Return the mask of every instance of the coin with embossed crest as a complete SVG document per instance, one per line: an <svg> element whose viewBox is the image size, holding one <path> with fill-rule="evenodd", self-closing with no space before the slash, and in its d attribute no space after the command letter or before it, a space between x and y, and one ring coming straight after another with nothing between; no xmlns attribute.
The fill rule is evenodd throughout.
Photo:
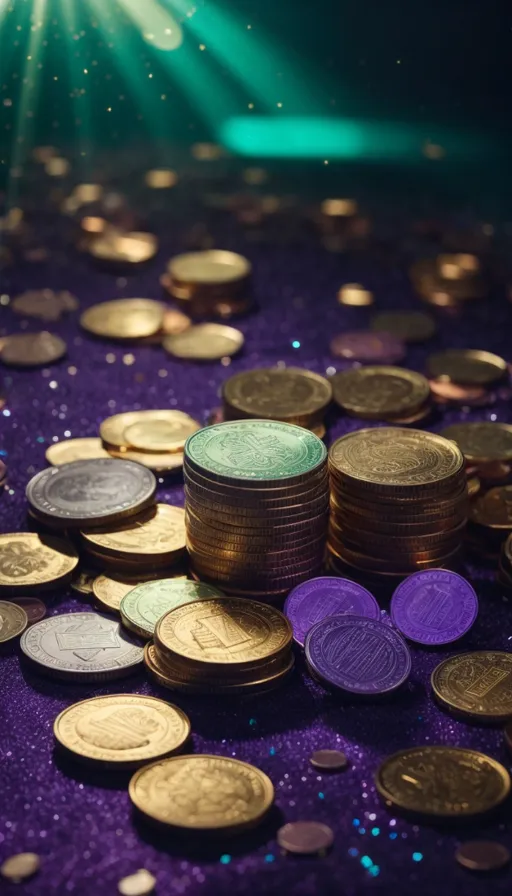
<svg viewBox="0 0 512 896"><path fill-rule="evenodd" d="M54 735L58 745L78 760L111 765L116 768L137 768L148 762L169 756L180 751L190 735L191 728L189 719L180 708L157 698L135 694L116 694L96 697L78 702L63 710L56 718L54 724Z"/></svg>
<svg viewBox="0 0 512 896"><path fill-rule="evenodd" d="M115 619L96 613L71 613L47 618L27 629L23 635L20 644L23 654L40 670L53 677L83 682L91 682L115 679L131 674L143 661L143 648L120 625Z"/></svg>
<svg viewBox="0 0 512 896"><path fill-rule="evenodd" d="M77 438L54 443L48 447L45 457L48 463L54 466L58 466L79 460L103 458L109 459L109 453L103 448L101 439L97 438Z"/></svg>
<svg viewBox="0 0 512 896"><path fill-rule="evenodd" d="M397 367L372 365L367 367L355 368L335 374L331 379L334 401L349 414L367 419L384 420L412 415L425 405L430 396L430 387L426 378L416 372Z"/></svg>
<svg viewBox="0 0 512 896"><path fill-rule="evenodd" d="M28 625L28 618L25 610L21 607L9 602L4 601L0 601L0 643L4 643L13 639L22 633Z"/></svg>
<svg viewBox="0 0 512 896"><path fill-rule="evenodd" d="M129 560L135 557L142 560L148 558L170 561L177 559L185 550L185 514L182 508L160 503L127 522L97 529L88 529L81 532L81 537L86 546L98 550L103 554L110 557Z"/></svg>
<svg viewBox="0 0 512 896"><path fill-rule="evenodd" d="M504 651L483 650L460 654L443 661L433 671L431 681L433 692L440 705L453 713L481 723L503 723L512 717L512 654Z"/></svg>
<svg viewBox="0 0 512 896"><path fill-rule="evenodd" d="M152 472L131 461L108 459L96 459L75 462L58 467L50 467L35 475L28 484L26 494L32 509L38 517L48 520L53 524L68 527L108 523L136 514L152 504L156 486L156 480Z"/></svg>
<svg viewBox="0 0 512 896"><path fill-rule="evenodd" d="M185 579L177 579L163 578L158 580L141 584L129 591L123 598L120 604L120 612L124 624L142 637L149 638L153 637L156 624L160 618L171 610L191 602L222 596L222 592L213 586Z"/></svg>
<svg viewBox="0 0 512 896"><path fill-rule="evenodd" d="M274 797L274 789L271 781L262 771L247 763L227 757L204 754L173 757L147 765L135 773L129 784L129 796L136 808L151 821L187 830L226 833L240 832L258 824L270 810Z"/></svg>
<svg viewBox="0 0 512 896"><path fill-rule="evenodd" d="M385 759L377 771L375 778L378 792L390 808L415 816L434 819L464 819L483 814L496 808L510 795L510 774L499 762L484 754L470 749L447 746L422 746L401 751Z"/></svg>
<svg viewBox="0 0 512 896"><path fill-rule="evenodd" d="M453 424L441 431L441 435L456 442L468 462L479 464L494 461L507 461L512 460L512 426L504 423L482 421L484 422L469 422Z"/></svg>
<svg viewBox="0 0 512 896"><path fill-rule="evenodd" d="M78 564L78 555L70 543L60 538L32 533L10 533L0 535L0 591L12 591L41 590L64 583L71 575Z"/></svg>
<svg viewBox="0 0 512 896"><path fill-rule="evenodd" d="M302 417L323 414L332 399L332 387L327 379L310 371L291 367L283 369L261 369L241 372L228 379L223 385L222 396L232 418L238 416L296 422Z"/></svg>

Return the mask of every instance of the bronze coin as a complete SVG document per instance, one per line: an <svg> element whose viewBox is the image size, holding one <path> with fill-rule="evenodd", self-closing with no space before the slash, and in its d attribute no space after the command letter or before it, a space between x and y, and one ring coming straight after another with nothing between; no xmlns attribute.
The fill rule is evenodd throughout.
<svg viewBox="0 0 512 896"><path fill-rule="evenodd" d="M286 824L277 831L277 842L284 851L296 854L305 855L322 854L328 851L334 840L334 835L332 829L326 825L315 821L299 821Z"/></svg>
<svg viewBox="0 0 512 896"><path fill-rule="evenodd" d="M348 766L349 762L345 754L341 751L334 749L322 749L313 752L310 758L310 764L315 768L320 770L332 772L345 770Z"/></svg>
<svg viewBox="0 0 512 896"><path fill-rule="evenodd" d="M40 599L33 597L14 597L10 599L10 603L14 603L23 609L27 616L29 626L45 617L47 610L46 606Z"/></svg>
<svg viewBox="0 0 512 896"><path fill-rule="evenodd" d="M66 354L67 348L66 343L59 337L47 331L36 333L25 333L6 336L0 347L0 361L9 366L28 367L26 368L49 365L59 360Z"/></svg>
<svg viewBox="0 0 512 896"><path fill-rule="evenodd" d="M472 841L468 841L460 845L456 851L455 857L459 864L471 871L486 872L499 870L505 867L510 863L511 855L509 849L502 844L493 841L481 840L476 840Z"/></svg>

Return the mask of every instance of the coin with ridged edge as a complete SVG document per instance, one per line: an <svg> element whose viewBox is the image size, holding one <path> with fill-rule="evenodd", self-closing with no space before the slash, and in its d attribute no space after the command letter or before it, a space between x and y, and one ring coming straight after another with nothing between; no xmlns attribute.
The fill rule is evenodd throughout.
<svg viewBox="0 0 512 896"><path fill-rule="evenodd" d="M186 579L174 579L165 578L144 583L132 589L122 600L120 604L120 612L124 624L143 637L148 638L153 637L155 626L159 619L170 611L190 602L223 596L221 591L207 584L194 582Z"/></svg>
<svg viewBox="0 0 512 896"><path fill-rule="evenodd" d="M294 423L298 417L321 414L325 411L332 398L332 389L329 381L316 373L298 368L289 367L282 369L260 369L242 372L234 375L224 383L222 391L223 398L231 412L235 412L243 417L247 416L255 418L280 420Z"/></svg>
<svg viewBox="0 0 512 896"><path fill-rule="evenodd" d="M4 643L15 638L25 630L28 624L28 618L25 610L21 607L15 604L4 601L0 601L0 643Z"/></svg>
<svg viewBox="0 0 512 896"><path fill-rule="evenodd" d="M129 796L136 808L148 819L161 824L192 831L235 833L256 826L270 810L274 797L274 789L271 781L262 771L247 763L227 757L204 754L196 754L186 756L174 757L148 765L136 772L129 784Z"/></svg>
<svg viewBox="0 0 512 896"><path fill-rule="evenodd" d="M188 739L191 730L190 721L184 712L176 706L154 697L135 694L114 694L87 699L74 704L61 712L54 721L54 735L58 745L78 760L121 768L137 768L149 762L169 756L180 751Z"/></svg>
<svg viewBox="0 0 512 896"><path fill-rule="evenodd" d="M70 543L60 538L32 533L10 533L0 535L0 591L9 592L32 590L43 590L66 581L78 565L78 555Z"/></svg>
<svg viewBox="0 0 512 896"><path fill-rule="evenodd" d="M376 365L357 368L337 373L331 379L334 401L347 413L367 419L381 420L392 417L409 416L423 407L430 397L430 387L427 380L421 374L398 367Z"/></svg>
<svg viewBox="0 0 512 896"><path fill-rule="evenodd" d="M431 677L432 690L440 705L454 714L482 724L500 724L512 718L512 653L496 650L483 650L464 653L446 659L435 668Z"/></svg>
<svg viewBox="0 0 512 896"><path fill-rule="evenodd" d="M512 426L505 423L481 421L483 422L468 422L454 424L442 430L440 434L445 438L456 442L468 462L479 464L495 461L512 461Z"/></svg>
<svg viewBox="0 0 512 896"><path fill-rule="evenodd" d="M155 557L162 558L168 556L170 560L178 557L185 551L185 514L182 508L160 503L129 521L111 528L89 529L81 532L81 538L86 545L107 555L121 560L125 558L129 560L135 556L139 559Z"/></svg>

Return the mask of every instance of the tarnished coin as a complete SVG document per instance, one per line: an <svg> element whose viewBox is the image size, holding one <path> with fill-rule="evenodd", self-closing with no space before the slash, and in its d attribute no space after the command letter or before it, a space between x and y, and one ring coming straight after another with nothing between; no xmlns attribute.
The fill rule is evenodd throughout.
<svg viewBox="0 0 512 896"><path fill-rule="evenodd" d="M292 624L294 640L302 646L309 630L318 622L326 617L347 614L380 620L380 608L372 594L360 585L350 580L336 577L316 577L295 587L287 597L284 607L284 612Z"/></svg>
<svg viewBox="0 0 512 896"><path fill-rule="evenodd" d="M229 284L248 278L251 272L251 264L246 258L233 252L215 249L181 254L172 258L168 266L168 273L177 283L192 285L220 285Z"/></svg>
<svg viewBox="0 0 512 896"><path fill-rule="evenodd" d="M212 586L182 578L165 578L144 583L129 591L121 601L120 610L123 621L127 626L143 637L148 638L153 637L156 624L160 618L171 610L191 602L222 596L222 592Z"/></svg>
<svg viewBox="0 0 512 896"><path fill-rule="evenodd" d="M337 357L374 364L395 365L404 358L406 349L403 341L393 334L385 332L378 333L363 331L344 332L333 338L330 344L331 352Z"/></svg>
<svg viewBox="0 0 512 896"><path fill-rule="evenodd" d="M482 650L457 655L449 658L438 665L432 673L431 682L434 695L443 707L456 714L481 723L500 723L512 718L512 654L504 651Z"/></svg>
<svg viewBox="0 0 512 896"><path fill-rule="evenodd" d="M72 613L50 617L35 624L24 632L20 644L22 653L41 670L52 677L83 682L111 680L131 674L143 662L143 648L124 631L116 620L97 613Z"/></svg>
<svg viewBox="0 0 512 896"><path fill-rule="evenodd" d="M380 313L372 318L370 324L372 331L383 331L391 334L405 342L413 343L426 341L434 335L436 330L435 320L429 315L418 311L392 311Z"/></svg>
<svg viewBox="0 0 512 896"><path fill-rule="evenodd" d="M472 840L461 844L457 849L455 855L457 862L465 868L472 871L483 872L498 871L510 864L511 856L510 850L504 845L494 841L480 840Z"/></svg>
<svg viewBox="0 0 512 896"><path fill-rule="evenodd" d="M35 367L49 365L61 359L67 352L66 343L59 337L47 331L36 333L26 333L9 335L3 338L0 347L0 361L9 366L27 367Z"/></svg>
<svg viewBox="0 0 512 896"><path fill-rule="evenodd" d="M428 360L428 369L431 376L438 378L443 378L455 383L480 386L485 386L503 379L508 371L507 363L503 358L486 351L462 349L451 349L431 355Z"/></svg>
<svg viewBox="0 0 512 896"><path fill-rule="evenodd" d="M95 305L83 312L80 318L80 323L83 328L94 335L107 339L139 339L151 336L160 330L163 322L165 307L162 303L150 299L136 298L109 301Z"/></svg>
<svg viewBox="0 0 512 896"><path fill-rule="evenodd" d="M227 757L204 754L173 757L145 766L134 774L129 784L129 796L136 808L150 820L186 830L236 833L257 825L270 810L274 797L274 789L271 781L262 771L247 763Z"/></svg>
<svg viewBox="0 0 512 896"><path fill-rule="evenodd" d="M317 374L307 370L291 367L283 369L260 369L242 372L231 377L223 384L222 395L230 410L242 416L280 420L286 422L297 422L302 418L323 414L332 400L332 390L329 381Z"/></svg>
<svg viewBox="0 0 512 896"><path fill-rule="evenodd" d="M363 695L376 695L388 693L397 689L407 680L411 669L411 657L406 644L396 631L382 622L355 616L331 616L315 624L306 635L305 651L308 664L319 678L328 684L354 694Z"/></svg>
<svg viewBox="0 0 512 896"><path fill-rule="evenodd" d="M216 360L236 354L242 347L244 343L244 336L239 330L225 325L213 323L205 323L192 326L180 334L165 337L162 344L165 350L175 357L193 360Z"/></svg>
<svg viewBox="0 0 512 896"><path fill-rule="evenodd" d="M59 467L50 467L35 475L28 484L26 493L29 503L38 516L48 519L54 524L58 523L66 527L99 524L121 519L142 511L152 503L156 488L156 481L152 472L128 460L96 459L73 462Z"/></svg>
<svg viewBox="0 0 512 896"><path fill-rule="evenodd" d="M437 819L464 819L483 814L496 808L509 796L511 783L508 771L499 762L484 754L470 749L446 746L422 746L401 751L389 757L380 765L375 778L378 792L389 807L419 817Z"/></svg>
<svg viewBox="0 0 512 896"><path fill-rule="evenodd" d="M36 853L21 853L8 857L0 866L0 874L5 878L15 883L19 883L35 874L40 868L40 858Z"/></svg>
<svg viewBox="0 0 512 896"><path fill-rule="evenodd" d="M125 443L137 449L154 452L175 452L183 450L186 440L191 434L201 428L199 423L184 413L177 411L156 411L152 414L144 411L144 417L136 422L129 424L124 430L123 436Z"/></svg>
<svg viewBox="0 0 512 896"><path fill-rule="evenodd" d="M512 530L512 486L498 486L491 489L477 499L471 506L469 514L469 518L471 522L490 530Z"/></svg>
<svg viewBox="0 0 512 896"><path fill-rule="evenodd" d="M14 604L23 609L27 616L28 625L31 625L45 617L46 613L46 606L40 599L33 597L12 597L9 602Z"/></svg>
<svg viewBox="0 0 512 896"><path fill-rule="evenodd" d="M458 445L467 461L478 465L493 461L507 461L512 460L512 425L500 422L469 422L454 424L443 429L440 434L446 438L455 441Z"/></svg>
<svg viewBox="0 0 512 896"><path fill-rule="evenodd" d="M54 736L59 745L81 761L107 764L120 768L137 768L148 762L169 756L180 751L190 735L191 728L189 719L180 708L157 698L135 694L115 694L88 699L74 704L61 712L54 721Z"/></svg>
<svg viewBox="0 0 512 896"><path fill-rule="evenodd" d="M314 751L309 760L311 765L318 770L333 772L345 770L348 766L349 762L346 756L342 751L335 749L322 749Z"/></svg>
<svg viewBox="0 0 512 896"><path fill-rule="evenodd" d="M277 831L277 841L282 850L286 852L303 855L325 854L334 843L334 835L332 829L323 823L312 821L299 821L286 824Z"/></svg>
<svg viewBox="0 0 512 896"><path fill-rule="evenodd" d="M331 379L334 401L349 414L367 419L379 419L384 420L416 413L429 400L430 388L427 380L421 374L398 367L386 366L369 366L336 373Z"/></svg>
<svg viewBox="0 0 512 896"><path fill-rule="evenodd" d="M28 624L28 618L25 610L21 607L12 603L4 601L0 601L0 643L4 643L15 638L23 632Z"/></svg>
<svg viewBox="0 0 512 896"><path fill-rule="evenodd" d="M103 233L92 240L88 247L89 254L99 261L115 264L122 264L135 265L142 264L153 258L158 250L158 239L151 233L119 231L112 227L108 227Z"/></svg>
<svg viewBox="0 0 512 896"><path fill-rule="evenodd" d="M145 869L139 869L138 871L121 879L118 884L118 892L123 896L149 896L154 890L156 886L157 880L150 872Z"/></svg>
<svg viewBox="0 0 512 896"><path fill-rule="evenodd" d="M478 612L478 598L473 588L466 579L454 572L440 569L430 569L415 573L399 585L392 597L390 611L393 623L407 639L426 645L438 645L450 643L464 636L475 622Z"/></svg>
<svg viewBox="0 0 512 896"><path fill-rule="evenodd" d="M158 504L125 523L99 529L88 529L81 532L82 541L88 546L100 551L102 554L122 560L133 558L143 560L147 558L175 560L184 553L186 536L185 525L185 511L181 508L166 504Z"/></svg>
<svg viewBox="0 0 512 896"><path fill-rule="evenodd" d="M45 536L34 533L11 533L0 535L0 590L23 592L29 588L42 590L64 582L78 565L78 556L71 544L65 540L51 536Z"/></svg>
<svg viewBox="0 0 512 896"><path fill-rule="evenodd" d="M45 456L48 463L54 466L58 466L79 460L103 458L110 458L108 452L103 448L101 439L97 438L77 438L55 443L49 446L46 452Z"/></svg>
<svg viewBox="0 0 512 896"><path fill-rule="evenodd" d="M28 290L14 298L11 304L12 310L23 316L37 318L46 321L58 321L63 314L77 309L79 305L78 301L69 291L56 292L50 289Z"/></svg>

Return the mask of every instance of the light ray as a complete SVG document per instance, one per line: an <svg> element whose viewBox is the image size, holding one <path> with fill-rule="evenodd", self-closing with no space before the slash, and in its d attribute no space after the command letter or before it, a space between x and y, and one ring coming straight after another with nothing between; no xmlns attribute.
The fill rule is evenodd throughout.
<svg viewBox="0 0 512 896"><path fill-rule="evenodd" d="M138 26L145 41L149 44L161 50L171 51L177 49L183 41L183 33L181 27L169 11L163 8L157 0L146 0L142 3L138 0L116 0L134 24Z"/></svg>

